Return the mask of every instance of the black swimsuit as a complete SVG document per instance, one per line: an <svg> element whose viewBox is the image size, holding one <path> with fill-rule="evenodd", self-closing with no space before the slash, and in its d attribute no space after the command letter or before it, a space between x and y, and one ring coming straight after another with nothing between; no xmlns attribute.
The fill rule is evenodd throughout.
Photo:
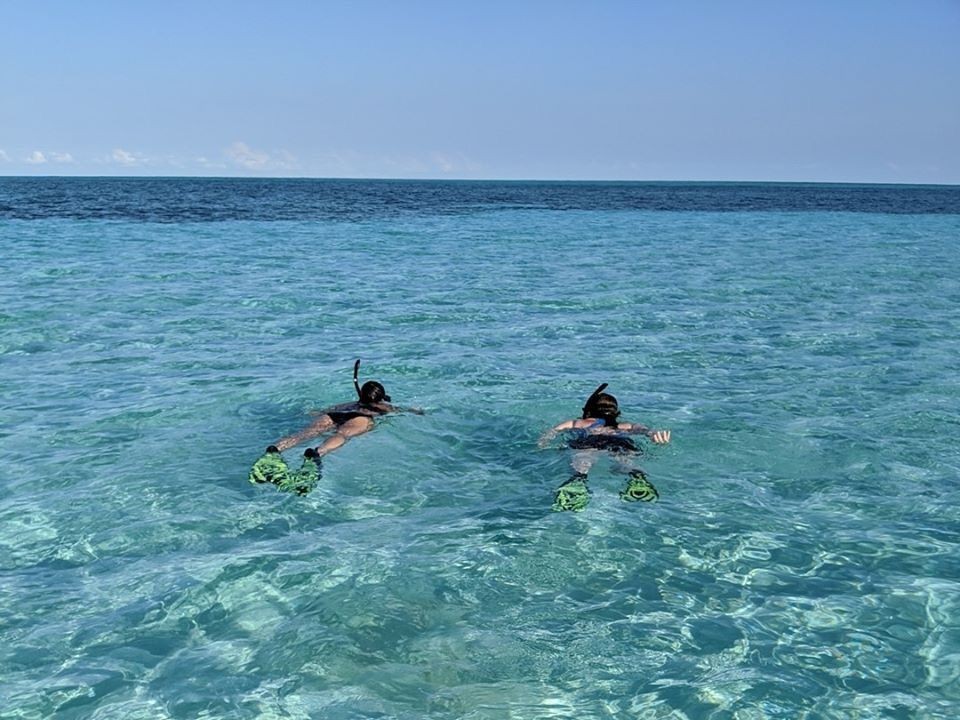
<svg viewBox="0 0 960 720"><path fill-rule="evenodd" d="M627 436L623 434L592 434L587 431L597 426L597 422L601 426L605 424L602 420L598 420L595 424L586 428L579 428L567 444L570 448L579 450L586 449L592 449L608 451L614 453L633 453L640 452L640 448Z"/></svg>
<svg viewBox="0 0 960 720"><path fill-rule="evenodd" d="M326 413L335 425L339 426L357 417L364 417L372 419L375 417L386 414L384 411L371 407L354 410L330 410Z"/></svg>
<svg viewBox="0 0 960 720"><path fill-rule="evenodd" d="M570 448L579 450L582 449L593 449L609 451L615 453L634 453L639 451L638 446L628 437L620 435L590 434L584 434L579 436L571 438L568 444Z"/></svg>

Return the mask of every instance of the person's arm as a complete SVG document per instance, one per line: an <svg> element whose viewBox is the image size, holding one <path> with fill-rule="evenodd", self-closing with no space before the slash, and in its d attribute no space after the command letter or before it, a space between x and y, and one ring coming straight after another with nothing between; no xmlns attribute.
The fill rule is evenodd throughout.
<svg viewBox="0 0 960 720"><path fill-rule="evenodd" d="M542 449L546 448L550 442L554 439L559 432L572 429L576 421L574 420L567 420L544 432L538 441L538 447Z"/></svg>
<svg viewBox="0 0 960 720"><path fill-rule="evenodd" d="M425 411L423 409L415 407L403 407L385 403L381 403L387 413L410 413L420 415L425 415Z"/></svg>
<svg viewBox="0 0 960 720"><path fill-rule="evenodd" d="M638 423L622 423L618 426L618 430L625 431L631 434L641 434L646 436L656 444L666 444L670 442L671 436L671 430L654 430Z"/></svg>

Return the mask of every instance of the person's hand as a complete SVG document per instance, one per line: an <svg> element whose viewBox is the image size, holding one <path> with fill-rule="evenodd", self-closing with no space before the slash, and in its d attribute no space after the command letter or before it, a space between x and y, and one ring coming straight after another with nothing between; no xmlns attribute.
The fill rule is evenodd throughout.
<svg viewBox="0 0 960 720"><path fill-rule="evenodd" d="M671 430L657 430L652 432L650 436L651 440L656 444L666 444L670 442L671 436Z"/></svg>

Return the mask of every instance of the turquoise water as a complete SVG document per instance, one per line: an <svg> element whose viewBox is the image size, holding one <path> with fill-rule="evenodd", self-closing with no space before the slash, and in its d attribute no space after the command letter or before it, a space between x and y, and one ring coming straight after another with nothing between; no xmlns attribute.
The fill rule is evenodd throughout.
<svg viewBox="0 0 960 720"><path fill-rule="evenodd" d="M726 186L217 183L0 180L0 716L7 718L711 718L953 718L960 715L960 380L960 189ZM603 460L591 472L592 503L583 513L551 513L552 490L569 475L570 454L558 443L538 451L539 434L571 416L600 381L619 398L625 419L673 430L672 444L647 450L641 463L661 494L658 504L620 502L621 477ZM246 473L265 445L311 421L310 410L352 399L351 363L360 357L362 379L381 379L397 404L425 408L425 416L399 415L325 459L323 481L303 498L247 484Z"/></svg>

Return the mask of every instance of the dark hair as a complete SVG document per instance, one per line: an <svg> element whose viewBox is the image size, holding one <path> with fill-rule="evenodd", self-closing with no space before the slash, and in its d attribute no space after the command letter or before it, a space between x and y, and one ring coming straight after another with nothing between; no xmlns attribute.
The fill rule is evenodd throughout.
<svg viewBox="0 0 960 720"><path fill-rule="evenodd" d="M358 378L358 372L360 364L360 360L356 359L353 370L353 381L358 397L360 403L370 405L383 401L389 402L392 399L386 393L383 385L375 381L366 381L361 388Z"/></svg>
<svg viewBox="0 0 960 720"><path fill-rule="evenodd" d="M375 404L384 400L389 401L390 399L386 393L383 385L375 381L366 381L360 389L359 394L359 399L362 404Z"/></svg>
<svg viewBox="0 0 960 720"><path fill-rule="evenodd" d="M620 413L617 401L615 397L609 394L600 392L593 395L589 398L583 409L583 418L587 418L594 417L603 419L608 423L615 423Z"/></svg>

